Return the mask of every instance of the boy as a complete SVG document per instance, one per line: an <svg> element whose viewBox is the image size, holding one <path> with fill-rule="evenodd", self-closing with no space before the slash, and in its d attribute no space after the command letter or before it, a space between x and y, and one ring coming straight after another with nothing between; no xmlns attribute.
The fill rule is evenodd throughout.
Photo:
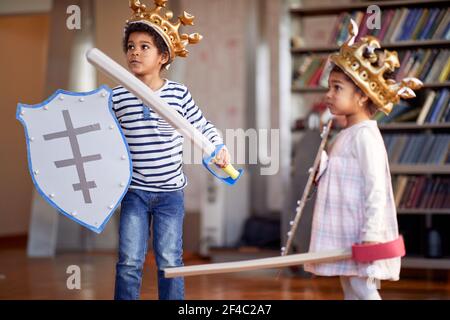
<svg viewBox="0 0 450 320"><path fill-rule="evenodd" d="M119 239L119 256L116 268L115 299L139 299L143 266L146 254L151 224L153 235L153 246L158 272L158 289L159 299L184 300L184 278L164 279L163 268L183 265L182 256L182 231L184 212L184 195L183 190L187 182L182 170L182 153L183 137L162 118L121 85L113 89L113 109L120 124L129 146L133 164L133 172L131 185L121 204ZM182 41L177 29L166 19L171 18L171 14L159 15L166 1L155 0L156 8L151 10L147 9L137 1L130 1L130 6L135 13L125 27L123 46L129 70L141 80L200 131L215 145L222 144L222 140L213 125L206 120L185 86L161 77L161 70L169 65L177 55L186 56L187 52L184 48L188 41ZM224 147L216 158L216 164L223 168L229 164L229 153ZM186 14L180 19L181 23L192 24L192 16ZM189 43L196 43L202 38L197 34L189 37Z"/></svg>

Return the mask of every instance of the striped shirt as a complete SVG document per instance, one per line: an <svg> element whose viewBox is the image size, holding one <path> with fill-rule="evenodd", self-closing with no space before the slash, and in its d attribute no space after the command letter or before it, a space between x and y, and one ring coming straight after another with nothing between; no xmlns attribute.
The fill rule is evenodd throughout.
<svg viewBox="0 0 450 320"><path fill-rule="evenodd" d="M184 138L169 124L149 107L143 105L142 101L136 97L121 85L113 89L113 109L122 129L130 150L133 166L133 172L130 188L156 192L173 191L182 189L188 184L182 168L183 144ZM206 120L201 111L194 101L188 89L184 85L165 79L165 84L155 92L173 108L209 139L216 146L223 143L222 139L213 124Z"/></svg>

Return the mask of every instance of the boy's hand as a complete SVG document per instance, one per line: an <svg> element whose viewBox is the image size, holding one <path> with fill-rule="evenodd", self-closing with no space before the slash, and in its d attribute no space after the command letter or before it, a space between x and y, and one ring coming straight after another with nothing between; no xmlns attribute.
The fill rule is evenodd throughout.
<svg viewBox="0 0 450 320"><path fill-rule="evenodd" d="M230 164L230 155L226 147L223 147L215 158L214 160L215 164L219 166L220 168L224 168L228 165Z"/></svg>

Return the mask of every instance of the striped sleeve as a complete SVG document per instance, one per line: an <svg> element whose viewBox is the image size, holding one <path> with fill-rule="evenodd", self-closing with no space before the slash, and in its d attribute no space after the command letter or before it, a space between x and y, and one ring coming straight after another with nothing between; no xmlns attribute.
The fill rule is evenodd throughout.
<svg viewBox="0 0 450 320"><path fill-rule="evenodd" d="M121 113L121 109L124 110L128 108L128 102L136 102L138 99L135 97L131 96L131 94L122 86L118 86L114 88L113 87L112 102L112 109L116 117L119 121L120 123ZM124 107L120 108L121 103L125 105ZM134 105L137 106L139 105ZM123 111L122 114L124 113Z"/></svg>
<svg viewBox="0 0 450 320"><path fill-rule="evenodd" d="M121 90L121 86L120 88L119 86L114 88L113 87L111 100L112 102L112 110L117 118L118 118L117 111L116 112L117 96L120 94L117 92Z"/></svg>
<svg viewBox="0 0 450 320"><path fill-rule="evenodd" d="M186 119L196 128L204 135L208 138L208 140L216 146L223 144L223 139L217 131L214 125L210 122L204 117L202 112L196 104L189 91L187 89L183 99L183 108Z"/></svg>

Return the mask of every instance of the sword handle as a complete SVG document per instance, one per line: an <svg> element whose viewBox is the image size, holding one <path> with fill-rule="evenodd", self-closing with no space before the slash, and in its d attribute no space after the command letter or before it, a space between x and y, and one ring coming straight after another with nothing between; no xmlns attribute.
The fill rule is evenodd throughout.
<svg viewBox="0 0 450 320"><path fill-rule="evenodd" d="M221 181L229 185L234 185L239 179L242 175L244 171L243 169L236 170L231 164L227 165L225 168L221 168L223 172L224 172L229 176L227 177L222 177L215 172L209 165L213 160L215 157L219 152L219 151L226 145L222 144L217 146L215 150L208 156L202 159L203 164L204 166L210 173Z"/></svg>
<svg viewBox="0 0 450 320"><path fill-rule="evenodd" d="M235 180L239 178L240 172L233 167L233 165L229 164L225 167L221 169L232 178Z"/></svg>

